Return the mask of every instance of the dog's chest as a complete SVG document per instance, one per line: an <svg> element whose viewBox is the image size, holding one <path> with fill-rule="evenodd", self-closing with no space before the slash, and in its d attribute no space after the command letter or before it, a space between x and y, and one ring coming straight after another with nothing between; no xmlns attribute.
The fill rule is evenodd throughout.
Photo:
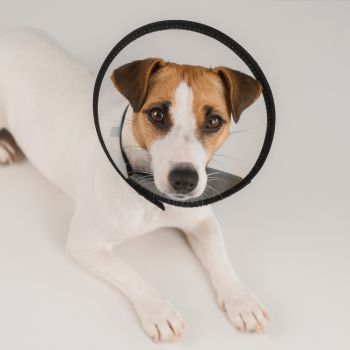
<svg viewBox="0 0 350 350"><path fill-rule="evenodd" d="M114 216L113 219L114 220L116 229L115 232L117 241L124 241L135 237L140 236L163 227L175 227L180 229L186 231L193 227L200 221L204 219L211 212L209 207L199 208L180 208L167 205L165 211L162 210L150 203L142 203L142 206L135 205L132 210L125 210L122 215Z"/></svg>
<svg viewBox="0 0 350 350"><path fill-rule="evenodd" d="M174 227L179 228L185 230L195 225L202 220L211 213L210 207L194 208L185 208L177 207L166 205L164 211L152 205L152 206L145 209L143 214L139 223L140 228L140 233L146 233L157 229L163 227Z"/></svg>

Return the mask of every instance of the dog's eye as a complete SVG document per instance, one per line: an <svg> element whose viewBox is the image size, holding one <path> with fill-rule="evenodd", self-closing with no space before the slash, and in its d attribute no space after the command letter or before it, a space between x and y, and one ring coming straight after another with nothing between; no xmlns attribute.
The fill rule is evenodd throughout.
<svg viewBox="0 0 350 350"><path fill-rule="evenodd" d="M163 124L165 121L165 113L161 110L163 109L157 108L152 108L148 113L149 116L154 122Z"/></svg>
<svg viewBox="0 0 350 350"><path fill-rule="evenodd" d="M205 129L208 131L215 131L219 129L222 125L223 124L223 120L220 116L216 115L209 115L206 120Z"/></svg>

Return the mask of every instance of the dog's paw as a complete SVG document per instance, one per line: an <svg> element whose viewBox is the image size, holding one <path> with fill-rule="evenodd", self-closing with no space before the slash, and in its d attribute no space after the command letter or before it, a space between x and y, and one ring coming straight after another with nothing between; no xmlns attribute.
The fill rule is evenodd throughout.
<svg viewBox="0 0 350 350"><path fill-rule="evenodd" d="M232 325L242 332L256 332L261 334L265 331L269 320L269 316L265 309L258 302L244 287L236 285L235 284L221 293L218 293L218 301L220 306L225 312Z"/></svg>
<svg viewBox="0 0 350 350"><path fill-rule="evenodd" d="M183 332L184 324L183 319L174 307L167 301L162 300L158 298L152 298L152 300L145 300L135 305L136 312L138 313L142 326L147 335L156 343L163 342L174 342L179 338L180 338Z"/></svg>

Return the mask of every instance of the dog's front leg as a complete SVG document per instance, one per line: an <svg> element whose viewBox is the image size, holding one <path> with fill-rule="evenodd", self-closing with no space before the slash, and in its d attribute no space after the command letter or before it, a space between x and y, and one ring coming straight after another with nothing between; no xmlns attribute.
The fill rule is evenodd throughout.
<svg viewBox="0 0 350 350"><path fill-rule="evenodd" d="M81 266L101 279L109 283L123 292L126 297L130 300L136 311L146 334L151 337L154 342L165 341L173 341L182 334L183 328L183 320L179 314L168 301L163 298L132 268L124 261L116 256L113 251L114 246L113 239L116 235L115 230L103 224L95 224L100 220L92 220L88 217L76 213L72 222L69 237L66 248L67 253L71 255Z"/></svg>
<svg viewBox="0 0 350 350"><path fill-rule="evenodd" d="M231 323L241 331L252 331L263 332L266 326L268 319L268 315L265 310L247 290L240 281L230 263L226 252L220 227L214 215L212 214L193 228L184 230L188 238L190 244L209 274L218 297L219 304L226 313Z"/></svg>

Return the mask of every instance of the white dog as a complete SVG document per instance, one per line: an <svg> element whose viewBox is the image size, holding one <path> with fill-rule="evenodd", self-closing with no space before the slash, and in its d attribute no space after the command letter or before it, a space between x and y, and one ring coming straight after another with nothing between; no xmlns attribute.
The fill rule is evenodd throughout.
<svg viewBox="0 0 350 350"><path fill-rule="evenodd" d="M75 208L66 248L68 253L82 266L103 280L120 289L132 303L146 333L156 342L174 340L182 335L184 324L179 312L135 271L113 253L113 247L126 240L165 226L178 227L185 233L190 244L208 272L217 294L219 303L233 325L242 331L264 331L268 318L267 313L241 283L231 266L225 251L221 230L209 206L189 209L166 205L166 210L162 211L137 194L122 180L109 163L98 141L92 117L92 94L95 77L90 71L41 32L31 31L7 31L0 33L0 131L0 162L4 164L16 161L21 149L32 163L52 182L74 199ZM260 84L246 75L224 67L211 69L167 63L160 59L149 59L130 63L116 69L111 77L115 86L130 102L128 118L133 123L126 123L123 130L124 144L142 148L146 152L135 152L130 146L126 150L133 167L152 172L157 189L169 196L178 199L197 197L204 191L207 181L205 168L212 155L227 138L231 113L236 123L240 115L261 94Z"/></svg>

